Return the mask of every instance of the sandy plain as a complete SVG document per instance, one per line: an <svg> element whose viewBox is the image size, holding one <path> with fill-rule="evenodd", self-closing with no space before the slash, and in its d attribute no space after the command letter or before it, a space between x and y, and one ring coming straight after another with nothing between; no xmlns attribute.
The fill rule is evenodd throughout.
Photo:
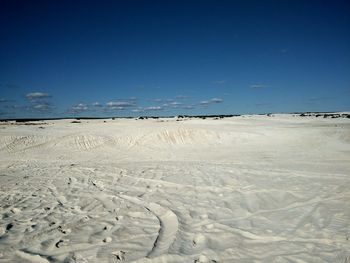
<svg viewBox="0 0 350 263"><path fill-rule="evenodd" d="M84 120L74 124L71 119L28 123L1 122L0 127L0 262L191 262L350 262L350 119L305 117L281 114L272 116L244 116L221 119L181 119L171 118L139 120L132 119Z"/></svg>

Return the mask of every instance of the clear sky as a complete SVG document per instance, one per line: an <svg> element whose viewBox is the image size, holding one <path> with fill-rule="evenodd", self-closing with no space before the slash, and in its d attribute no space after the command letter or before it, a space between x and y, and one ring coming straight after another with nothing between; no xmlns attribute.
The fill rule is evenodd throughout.
<svg viewBox="0 0 350 263"><path fill-rule="evenodd" d="M345 0L313 1L300 0L284 1L189 1L134 1L130 0L118 1L32 1L0 0L0 118L87 116L127 116L152 115L201 114L232 114L305 111L350 111L350 2Z"/></svg>

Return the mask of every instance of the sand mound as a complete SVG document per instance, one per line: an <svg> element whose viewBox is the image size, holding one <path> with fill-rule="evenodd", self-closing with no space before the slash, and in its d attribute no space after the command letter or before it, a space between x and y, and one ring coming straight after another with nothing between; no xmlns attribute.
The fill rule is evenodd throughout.
<svg viewBox="0 0 350 263"><path fill-rule="evenodd" d="M28 135L24 136L5 136L1 137L0 142L0 150L2 151L6 151L9 153L13 153L27 150L27 149L39 147L47 142L48 138L41 136L31 135Z"/></svg>
<svg viewBox="0 0 350 263"><path fill-rule="evenodd" d="M54 147L79 151L86 151L94 149L101 146L109 141L111 139L101 136L97 136L86 134L81 134L83 135L78 135L66 136L62 138L58 138L53 144Z"/></svg>
<svg viewBox="0 0 350 263"><path fill-rule="evenodd" d="M201 129L181 129L167 129L155 134L150 135L146 140L146 142L150 143L178 145L179 144L205 144L220 143L220 137L218 133L213 131Z"/></svg>

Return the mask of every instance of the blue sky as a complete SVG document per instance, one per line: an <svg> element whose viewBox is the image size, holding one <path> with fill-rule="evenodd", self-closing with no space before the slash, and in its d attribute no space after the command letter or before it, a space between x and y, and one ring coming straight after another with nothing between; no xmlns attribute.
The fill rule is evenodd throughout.
<svg viewBox="0 0 350 263"><path fill-rule="evenodd" d="M30 1L1 0L0 8L0 118L88 116L124 116L192 114L232 114L305 111L350 111L350 5L348 1L195 1Z"/></svg>

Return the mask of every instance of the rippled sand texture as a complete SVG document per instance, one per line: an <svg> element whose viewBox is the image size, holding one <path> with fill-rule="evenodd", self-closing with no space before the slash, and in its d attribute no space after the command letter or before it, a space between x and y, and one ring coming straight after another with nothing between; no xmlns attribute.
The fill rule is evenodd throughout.
<svg viewBox="0 0 350 263"><path fill-rule="evenodd" d="M277 115L273 117L261 116L245 116L216 120L187 119L179 121L175 119L121 120L83 120L79 123L71 123L72 120L48 121L41 125L0 124L0 262L217 262L350 262L350 120L345 118L331 119Z"/></svg>

